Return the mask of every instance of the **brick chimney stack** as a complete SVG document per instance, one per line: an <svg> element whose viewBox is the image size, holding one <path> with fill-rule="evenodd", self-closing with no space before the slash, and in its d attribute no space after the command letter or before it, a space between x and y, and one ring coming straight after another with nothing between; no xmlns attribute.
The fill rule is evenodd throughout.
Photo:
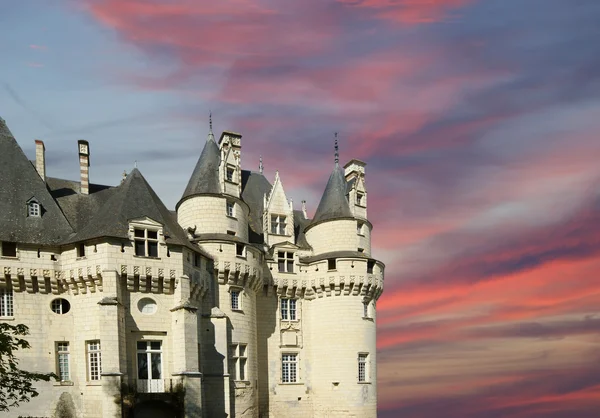
<svg viewBox="0 0 600 418"><path fill-rule="evenodd" d="M78 143L79 153L80 171L81 185L80 190L81 194L89 195L89 145L88 141L83 140L79 140Z"/></svg>
<svg viewBox="0 0 600 418"><path fill-rule="evenodd" d="M36 149L36 169L43 181L46 181L46 176L45 153L45 146L43 141L35 139Z"/></svg>

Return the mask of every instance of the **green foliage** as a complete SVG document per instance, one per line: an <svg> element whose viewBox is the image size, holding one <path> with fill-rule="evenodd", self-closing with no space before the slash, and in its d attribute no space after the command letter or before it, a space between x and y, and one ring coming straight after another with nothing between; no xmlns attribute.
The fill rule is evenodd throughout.
<svg viewBox="0 0 600 418"><path fill-rule="evenodd" d="M20 403L28 401L39 394L32 383L39 381L49 381L53 378L58 379L54 373L47 374L30 372L19 369L16 354L17 350L22 350L30 348L30 344L24 339L20 338L29 334L28 327L22 324L12 325L5 323L0 323L0 411L6 411L10 408L17 407Z"/></svg>

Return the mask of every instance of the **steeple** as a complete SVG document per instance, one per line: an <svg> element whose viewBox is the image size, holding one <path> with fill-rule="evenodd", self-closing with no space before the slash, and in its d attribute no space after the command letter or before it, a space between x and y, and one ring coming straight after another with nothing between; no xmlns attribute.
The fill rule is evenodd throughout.
<svg viewBox="0 0 600 418"><path fill-rule="evenodd" d="M334 144L335 154L335 165L327 184L315 214L311 223L312 224L327 220L331 220L343 218L353 218L346 195L346 183L344 170L339 165L339 152L337 132L336 131Z"/></svg>
<svg viewBox="0 0 600 418"><path fill-rule="evenodd" d="M212 129L212 112L209 116L209 132L206 142L183 195L181 200L193 195L202 194L220 194L222 191L219 179L219 169L221 161L220 151L218 146L215 141Z"/></svg>

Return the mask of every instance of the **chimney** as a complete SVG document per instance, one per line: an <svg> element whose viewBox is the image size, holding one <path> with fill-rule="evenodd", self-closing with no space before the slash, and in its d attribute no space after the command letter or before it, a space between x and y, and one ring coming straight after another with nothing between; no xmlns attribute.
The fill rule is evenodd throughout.
<svg viewBox="0 0 600 418"><path fill-rule="evenodd" d="M43 141L35 139L36 149L36 169L41 178L45 183L46 177L45 154L45 146Z"/></svg>
<svg viewBox="0 0 600 418"><path fill-rule="evenodd" d="M80 190L81 194L88 195L89 193L89 145L88 141L83 140L79 140L78 143L79 153L80 171L81 185Z"/></svg>

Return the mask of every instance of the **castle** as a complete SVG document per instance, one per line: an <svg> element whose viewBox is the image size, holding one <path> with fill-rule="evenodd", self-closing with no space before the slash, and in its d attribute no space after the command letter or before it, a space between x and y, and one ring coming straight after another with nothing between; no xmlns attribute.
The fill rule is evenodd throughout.
<svg viewBox="0 0 600 418"><path fill-rule="evenodd" d="M116 187L90 183L90 144L79 140L80 181L70 181L47 176L44 143L36 139L35 162L28 159L0 117L0 320L29 326L31 349L18 352L21 369L56 373L60 380L35 384L41 395L1 416L70 417L363 417L376 417L376 302L383 289L384 264L371 256L371 224L368 220L364 162L355 159L340 167L336 150L332 171L313 219L308 218L304 201L301 210L295 210L278 173L271 184L263 174L262 162L257 172L241 168L241 134L225 131L216 141L211 126L196 166L174 211L168 210L136 167Z"/></svg>

